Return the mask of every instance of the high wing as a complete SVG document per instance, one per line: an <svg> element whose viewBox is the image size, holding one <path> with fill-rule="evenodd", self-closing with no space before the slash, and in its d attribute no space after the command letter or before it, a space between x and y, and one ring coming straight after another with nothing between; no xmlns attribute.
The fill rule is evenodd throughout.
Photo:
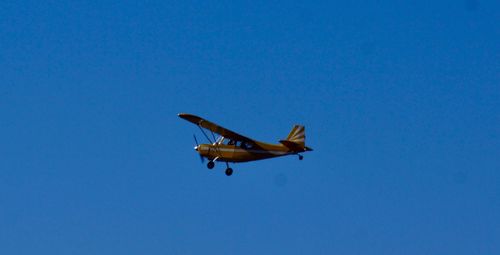
<svg viewBox="0 0 500 255"><path fill-rule="evenodd" d="M179 113L178 115L179 117L188 121L194 124L218 134L226 138L239 141L251 142L254 140L249 138L248 138L237 133L227 129L209 121L197 116L191 114L183 113Z"/></svg>

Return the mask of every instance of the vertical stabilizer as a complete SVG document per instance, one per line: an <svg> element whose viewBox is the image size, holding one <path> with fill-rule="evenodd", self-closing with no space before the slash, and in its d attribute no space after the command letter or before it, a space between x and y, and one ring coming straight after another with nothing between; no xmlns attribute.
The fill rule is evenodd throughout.
<svg viewBox="0 0 500 255"><path fill-rule="evenodd" d="M305 146L305 127L301 125L295 125L292 129L287 138L286 139L286 140L297 144L303 147Z"/></svg>

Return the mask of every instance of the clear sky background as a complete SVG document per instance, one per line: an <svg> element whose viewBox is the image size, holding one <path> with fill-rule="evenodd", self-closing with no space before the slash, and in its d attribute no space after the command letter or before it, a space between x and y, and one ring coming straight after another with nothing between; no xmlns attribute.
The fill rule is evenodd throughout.
<svg viewBox="0 0 500 255"><path fill-rule="evenodd" d="M499 2L491 0L439 1L316 1L291 2L279 1L1 1L0 6L0 254L447 254L500 254L500 28ZM176 117L179 112L193 113L258 140L276 142L286 136L294 123L306 125L307 144L316 150L305 154L304 162L292 157L234 165L235 174L226 178L223 163L211 171L201 164L193 148L193 132L202 138L197 127Z"/></svg>

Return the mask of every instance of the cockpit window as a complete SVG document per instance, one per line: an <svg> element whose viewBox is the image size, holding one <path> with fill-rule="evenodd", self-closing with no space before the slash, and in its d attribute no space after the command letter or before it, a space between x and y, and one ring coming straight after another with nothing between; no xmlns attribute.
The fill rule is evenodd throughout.
<svg viewBox="0 0 500 255"><path fill-rule="evenodd" d="M221 136L218 138L217 138L215 143L220 144L227 144L228 140Z"/></svg>
<svg viewBox="0 0 500 255"><path fill-rule="evenodd" d="M251 149L253 148L253 144L248 142L242 142L240 146L241 148L246 149Z"/></svg>
<svg viewBox="0 0 500 255"><path fill-rule="evenodd" d="M240 141L229 139L224 138L220 143L226 145L231 145L245 149L250 149L254 148L254 144L250 142Z"/></svg>

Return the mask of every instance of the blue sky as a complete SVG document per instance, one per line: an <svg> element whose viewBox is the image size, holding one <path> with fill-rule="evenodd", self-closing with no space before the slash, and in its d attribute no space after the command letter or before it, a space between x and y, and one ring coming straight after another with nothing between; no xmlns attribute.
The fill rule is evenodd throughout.
<svg viewBox="0 0 500 255"><path fill-rule="evenodd" d="M499 142L500 112L500 18L498 1L372 1L310 1L287 3L280 1L126 1L116 2L88 1L2 1L0 12L0 254L410 254L500 254L500 151ZM226 178L222 163L209 172L193 150L192 133L200 134L196 127L176 117L179 112L191 112L258 140L273 142L285 137L294 123L306 125L308 145L316 150L306 154L303 162L291 157L234 165L235 174Z"/></svg>

